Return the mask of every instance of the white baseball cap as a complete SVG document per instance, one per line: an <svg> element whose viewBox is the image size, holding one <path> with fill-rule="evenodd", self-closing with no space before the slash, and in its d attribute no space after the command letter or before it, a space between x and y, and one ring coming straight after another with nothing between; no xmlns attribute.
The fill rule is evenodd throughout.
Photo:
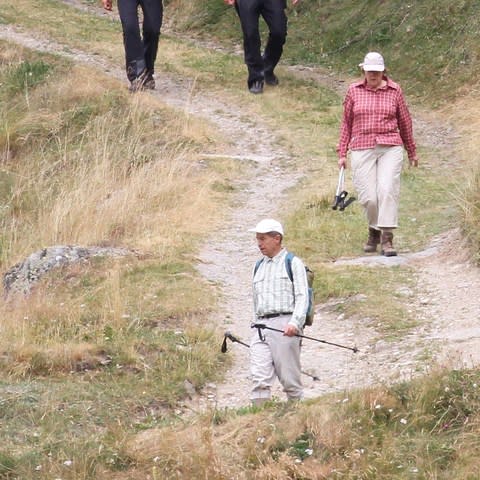
<svg viewBox="0 0 480 480"><path fill-rule="evenodd" d="M374 71L381 72L385 70L384 60L381 54L377 52L369 52L364 58L363 62L358 65L363 68L364 71Z"/></svg>
<svg viewBox="0 0 480 480"><path fill-rule="evenodd" d="M264 219L259 222L253 229L249 229L250 232L260 233L264 233L275 232L280 233L283 237L284 233L281 223L273 219Z"/></svg>

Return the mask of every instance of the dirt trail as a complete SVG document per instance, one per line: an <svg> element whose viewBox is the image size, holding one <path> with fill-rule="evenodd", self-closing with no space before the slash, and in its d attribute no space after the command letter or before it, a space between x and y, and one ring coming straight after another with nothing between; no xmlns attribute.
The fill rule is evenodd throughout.
<svg viewBox="0 0 480 480"><path fill-rule="evenodd" d="M317 306L316 323L306 331L307 335L350 346L357 345L361 352L355 354L347 350L305 341L302 352L302 361L305 370L320 377L317 381L304 376L305 396L309 398L333 391L347 391L353 388L410 378L428 369L430 364L424 360L427 351L433 360L454 362L458 365L472 366L480 361L479 349L480 271L454 255L455 250L450 247L459 243L458 231L451 231L435 239L427 250L389 259L382 257L361 257L357 259L340 259L337 263L368 263L374 268L386 268L407 263L414 268L414 276L418 281L418 288L413 291L399 285L395 294L401 296L418 319L418 326L400 341L387 342L378 336L369 319L347 318L338 314L336 307L343 299ZM240 109L234 109L220 98L192 90L193 80L177 78L164 73L158 75L156 95L164 102L189 114L201 117L217 125L222 134L231 140L231 147L223 155L249 161L254 165L248 184L239 190L222 229L211 236L199 253L199 271L210 281L220 286L223 300L215 319L221 332L230 331L242 340L247 341L251 335L251 300L250 291L252 267L259 255L252 234L246 231L260 219L267 216L280 217L278 206L284 202L286 189L296 183L302 173L290 170L287 154L278 147L274 134L266 129L260 118L246 121ZM184 405L185 409L196 411L213 405L219 408L245 406L249 401L248 348L229 342L227 354L233 356L233 365L220 385L210 384L191 401ZM116 78L124 79L124 71L80 50L69 50L47 39L33 38L8 26L0 25L0 37L34 49L58 53L108 72ZM429 144L441 137L445 147L453 151L457 137L449 127L416 117L416 136L419 144ZM318 82L341 91L346 83L318 70L292 67L291 71L298 75L306 75ZM275 395L284 399L277 382ZM364 298L360 295L351 301L361 302ZM288 231L285 242L288 248ZM283 93L280 86L277 95Z"/></svg>

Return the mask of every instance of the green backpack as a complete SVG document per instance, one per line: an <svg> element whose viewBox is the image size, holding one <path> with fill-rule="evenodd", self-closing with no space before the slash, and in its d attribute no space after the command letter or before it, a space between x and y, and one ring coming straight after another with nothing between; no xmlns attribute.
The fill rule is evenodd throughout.
<svg viewBox="0 0 480 480"><path fill-rule="evenodd" d="M313 283L314 281L314 272L310 270L308 266L305 266L307 276L308 288L308 306L306 314L305 326L310 326L313 324L314 314L315 312ZM293 284L293 274L291 265L292 259L296 256L292 253L288 252L285 259L285 266L290 280ZM260 265L263 261L263 258L256 262L253 275L255 275Z"/></svg>

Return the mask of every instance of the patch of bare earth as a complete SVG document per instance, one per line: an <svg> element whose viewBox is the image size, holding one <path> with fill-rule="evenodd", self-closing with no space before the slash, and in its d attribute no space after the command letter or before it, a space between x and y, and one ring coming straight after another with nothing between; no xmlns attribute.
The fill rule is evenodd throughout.
<svg viewBox="0 0 480 480"><path fill-rule="evenodd" d="M354 388L406 379L426 371L434 360L469 366L479 363L478 314L480 310L480 275L478 269L455 255L455 247L460 241L458 231L452 231L434 240L427 250L388 259L378 256L360 257L356 259L340 259L338 263L369 263L374 269L406 264L413 268L419 284L414 291L399 285L396 294L403 296L406 304L416 316L419 324L406 337L388 342L380 337L370 318L348 318L338 313L337 304L348 301L362 302L362 296L352 299L338 299L317 307L316 323L305 331L306 335L351 347L358 346L359 352L307 340L303 343L302 360L305 371L317 377L304 376L305 396L311 398L333 391L346 392ZM198 256L198 270L221 290L222 298L219 310L212 320L222 334L227 330L246 343L254 333L250 327L252 316L251 281L253 264L259 256L252 234L246 231L260 219L267 216L282 217L286 196L285 191L298 180L300 173L293 171L286 153L278 148L274 133L268 130L260 118L245 120L241 105L236 108L221 98L193 90L194 79L179 79L163 73L157 77L157 90L151 95L157 95L166 103L188 114L204 118L216 125L222 134L231 140L230 149L219 154L252 164L249 181L238 186L235 200L227 213L227 221L205 243ZM222 383L208 385L183 406L187 411L202 411L206 408L240 407L248 404L250 384L247 346L229 342L227 355L232 357L233 362ZM3 25L0 29L0 37L35 49L56 52L108 72L116 78L125 78L121 66L107 65L103 60L82 51L66 51L62 46L48 40L33 39L28 34ZM452 129L435 121L416 118L418 144L426 144L442 137L446 148L451 148L457 139ZM320 70L296 67L289 70L342 92L346 82ZM283 400L283 394L277 382L274 394ZM274 94L281 95L285 93L280 85ZM288 231L285 242L288 248Z"/></svg>

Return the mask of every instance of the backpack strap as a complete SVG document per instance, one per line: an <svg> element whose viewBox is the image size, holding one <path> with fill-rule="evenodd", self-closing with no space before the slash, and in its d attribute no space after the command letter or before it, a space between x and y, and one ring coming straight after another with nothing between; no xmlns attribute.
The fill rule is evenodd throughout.
<svg viewBox="0 0 480 480"><path fill-rule="evenodd" d="M291 252L287 252L287 254L285 258L285 265L290 281L293 282L292 260L295 256L295 254ZM258 260L257 261L254 268L253 277L256 273L264 258Z"/></svg>
<svg viewBox="0 0 480 480"><path fill-rule="evenodd" d="M296 255L291 252L288 252L285 259L285 264L287 272L287 273L291 282L293 282L292 262L292 260L295 256Z"/></svg>
<svg viewBox="0 0 480 480"><path fill-rule="evenodd" d="M259 267L263 261L264 259L262 258L258 260L257 261L255 265L254 270L253 277L255 277L255 275Z"/></svg>

